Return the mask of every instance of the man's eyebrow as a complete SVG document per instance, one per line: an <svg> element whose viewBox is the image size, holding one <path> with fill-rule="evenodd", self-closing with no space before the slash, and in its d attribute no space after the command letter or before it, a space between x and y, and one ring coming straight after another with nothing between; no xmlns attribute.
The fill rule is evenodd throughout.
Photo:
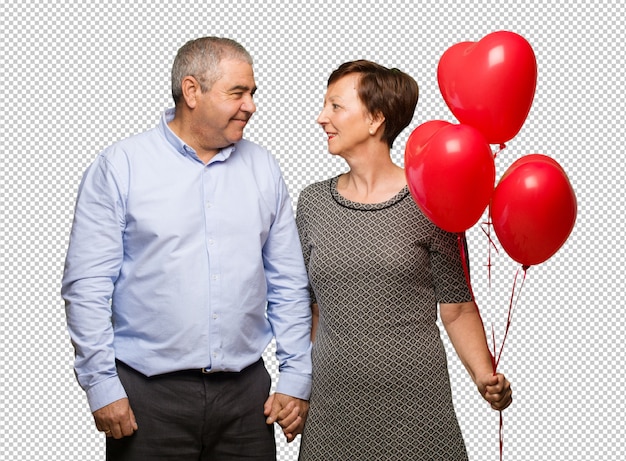
<svg viewBox="0 0 626 461"><path fill-rule="evenodd" d="M229 89L230 92L243 91L249 91L254 94L256 92L257 88L256 86L251 88L251 87L244 85L237 85L230 88Z"/></svg>

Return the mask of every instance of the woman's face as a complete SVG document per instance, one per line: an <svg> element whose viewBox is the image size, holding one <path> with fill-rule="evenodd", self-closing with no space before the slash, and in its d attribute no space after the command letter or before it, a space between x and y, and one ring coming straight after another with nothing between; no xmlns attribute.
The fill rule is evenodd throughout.
<svg viewBox="0 0 626 461"><path fill-rule="evenodd" d="M345 156L355 152L372 138L370 133L372 118L359 98L357 93L358 75L354 73L342 77L328 86L324 101L324 106L317 120L327 135L328 150L331 154Z"/></svg>

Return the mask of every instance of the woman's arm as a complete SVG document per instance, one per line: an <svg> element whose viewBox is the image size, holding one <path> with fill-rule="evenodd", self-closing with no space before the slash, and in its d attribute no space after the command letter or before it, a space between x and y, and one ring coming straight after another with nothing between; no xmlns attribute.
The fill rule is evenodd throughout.
<svg viewBox="0 0 626 461"><path fill-rule="evenodd" d="M501 373L494 373L491 354L488 348L482 321L474 302L453 304L440 304L440 315L442 322L459 358L467 370L483 398L496 410L503 410L512 403L512 394L509 381Z"/></svg>

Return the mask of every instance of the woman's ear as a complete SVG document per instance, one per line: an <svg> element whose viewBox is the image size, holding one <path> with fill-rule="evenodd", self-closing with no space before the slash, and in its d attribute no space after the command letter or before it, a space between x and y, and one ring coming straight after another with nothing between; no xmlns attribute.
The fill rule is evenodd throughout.
<svg viewBox="0 0 626 461"><path fill-rule="evenodd" d="M369 131L371 135L375 135L384 123L385 122L385 118L383 114L379 110L376 114L370 115L370 124Z"/></svg>

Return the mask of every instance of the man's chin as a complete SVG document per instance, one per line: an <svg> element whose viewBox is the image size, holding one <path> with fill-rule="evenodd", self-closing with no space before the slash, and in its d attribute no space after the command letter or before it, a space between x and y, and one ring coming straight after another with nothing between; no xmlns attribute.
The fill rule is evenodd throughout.
<svg viewBox="0 0 626 461"><path fill-rule="evenodd" d="M238 142L243 138L244 132L243 128L239 129L241 130L233 130L228 137L232 144Z"/></svg>

